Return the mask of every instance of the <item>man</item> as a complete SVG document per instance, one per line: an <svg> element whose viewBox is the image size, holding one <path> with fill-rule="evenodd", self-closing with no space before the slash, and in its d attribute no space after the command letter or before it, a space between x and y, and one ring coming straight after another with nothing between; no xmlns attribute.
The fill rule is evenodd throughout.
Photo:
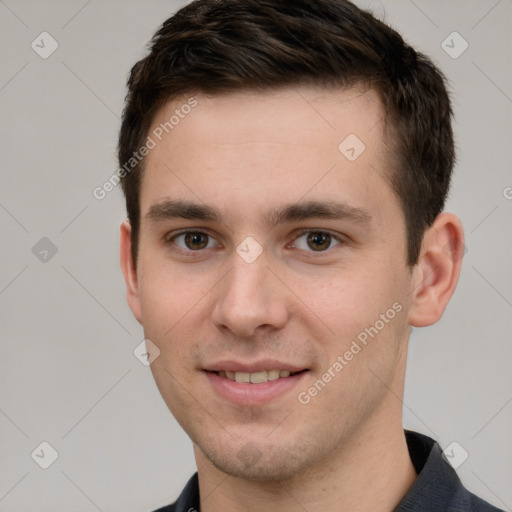
<svg viewBox="0 0 512 512"><path fill-rule="evenodd" d="M450 104L443 77L430 60L407 45L396 32L347 1L201 0L190 3L162 25L153 39L149 55L132 67L119 143L119 161L129 220L121 225L121 260L130 308L144 329L152 372L165 403L192 440L198 470L176 502L161 511L355 510L360 511L485 511L498 510L466 490L432 438L402 429L402 398L410 329L438 322L455 289L461 266L464 234L458 217L443 210L454 162Z"/></svg>

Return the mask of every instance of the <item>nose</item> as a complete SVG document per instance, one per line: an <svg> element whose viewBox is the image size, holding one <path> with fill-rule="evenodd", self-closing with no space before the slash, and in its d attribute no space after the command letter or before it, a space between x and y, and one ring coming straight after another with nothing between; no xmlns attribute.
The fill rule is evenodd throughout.
<svg viewBox="0 0 512 512"><path fill-rule="evenodd" d="M215 289L215 304L212 314L212 321L216 327L222 330L229 330L234 336L242 338L255 336L258 331L265 330L280 329L286 324L289 314L289 303L288 290L274 274L263 253L255 262L248 263L238 256L238 254L234 254L231 270Z"/></svg>

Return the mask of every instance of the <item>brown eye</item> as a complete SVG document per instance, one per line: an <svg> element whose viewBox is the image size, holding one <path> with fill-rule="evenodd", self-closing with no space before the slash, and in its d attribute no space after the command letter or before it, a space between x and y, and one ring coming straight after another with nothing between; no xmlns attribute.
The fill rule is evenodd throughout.
<svg viewBox="0 0 512 512"><path fill-rule="evenodd" d="M215 239L206 233L197 231L184 231L169 238L167 242L177 246L184 251L198 251L215 247Z"/></svg>
<svg viewBox="0 0 512 512"><path fill-rule="evenodd" d="M325 231L313 231L304 231L294 242L293 246L301 250L309 252L326 252L330 249L341 243L341 240L337 237Z"/></svg>
<svg viewBox="0 0 512 512"><path fill-rule="evenodd" d="M307 241L309 247L316 251L321 251L327 249L330 245L332 240L332 236L328 233L318 232L312 232L308 234Z"/></svg>
<svg viewBox="0 0 512 512"><path fill-rule="evenodd" d="M198 250L206 248L208 244L208 235L198 232L189 232L185 234L184 239L185 244L189 249L194 250Z"/></svg>

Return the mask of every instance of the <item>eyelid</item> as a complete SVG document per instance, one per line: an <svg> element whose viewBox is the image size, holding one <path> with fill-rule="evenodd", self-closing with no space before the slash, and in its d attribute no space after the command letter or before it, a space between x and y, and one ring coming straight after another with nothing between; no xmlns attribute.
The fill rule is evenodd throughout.
<svg viewBox="0 0 512 512"><path fill-rule="evenodd" d="M324 233L328 234L337 239L341 241L345 240L346 238L345 236L339 233L337 233L325 228L311 228L307 227L309 228L301 228L297 230L296 230L294 235L297 237L304 235L304 234L313 232L314 233Z"/></svg>
<svg viewBox="0 0 512 512"><path fill-rule="evenodd" d="M215 240L219 245L220 243L216 237L211 234L208 229L200 228L185 228L177 230L170 232L164 236L164 244L169 245L173 244L177 248L172 250L190 253L202 253L205 249L196 250L184 249L176 244L174 243L174 239L182 235L190 233L197 233L207 235L210 239Z"/></svg>
<svg viewBox="0 0 512 512"><path fill-rule="evenodd" d="M337 241L339 245L346 245L348 242L348 238L340 234L335 233L327 229L321 228L304 228L295 232L292 244L294 244L298 238L301 238L304 234L313 233L318 233L327 234ZM323 254L327 254L338 245L323 251L306 251L302 249L298 249L319 256Z"/></svg>

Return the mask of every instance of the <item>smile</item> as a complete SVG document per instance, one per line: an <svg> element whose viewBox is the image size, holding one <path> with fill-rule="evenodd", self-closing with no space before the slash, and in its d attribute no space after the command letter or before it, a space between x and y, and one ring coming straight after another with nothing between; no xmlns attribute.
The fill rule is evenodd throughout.
<svg viewBox="0 0 512 512"><path fill-rule="evenodd" d="M286 370L272 369L249 373L247 372L236 372L225 370L215 372L218 376L223 377L235 382L258 384L276 380L282 378L286 378L301 372L293 372Z"/></svg>
<svg viewBox="0 0 512 512"><path fill-rule="evenodd" d="M213 369L202 372L207 378L210 389L220 398L233 404L247 406L255 406L270 402L290 393L310 371L306 369L302 370L295 370L273 368L269 370L254 369L259 371L234 371L233 370L221 370Z"/></svg>

